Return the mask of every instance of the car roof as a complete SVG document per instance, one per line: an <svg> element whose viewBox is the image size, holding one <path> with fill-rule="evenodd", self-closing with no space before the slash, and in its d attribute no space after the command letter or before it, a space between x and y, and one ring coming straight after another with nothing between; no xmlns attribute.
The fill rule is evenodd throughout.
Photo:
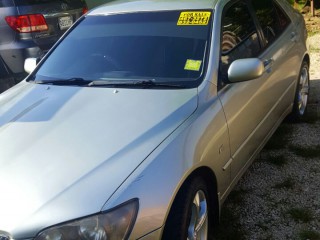
<svg viewBox="0 0 320 240"><path fill-rule="evenodd" d="M219 0L130 0L132 1L124 0L120 0L116 1L113 1L109 3L103 5L92 10L88 15L105 15L117 13L135 12L158 11L182 10L213 9Z"/></svg>

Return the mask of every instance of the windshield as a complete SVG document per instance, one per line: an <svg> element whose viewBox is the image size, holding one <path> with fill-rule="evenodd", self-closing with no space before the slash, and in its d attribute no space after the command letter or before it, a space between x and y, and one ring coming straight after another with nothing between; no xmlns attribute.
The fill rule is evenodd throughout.
<svg viewBox="0 0 320 240"><path fill-rule="evenodd" d="M169 12L137 13L101 16L87 16L69 33L44 62L30 80L43 81L48 80L52 81L57 80L80 79L104 82L120 80L124 84L126 80L133 81L152 80L153 82L182 84L186 87L194 87L200 83L204 70L210 32L210 22L212 17L210 11L185 12L179 11L171 11Z"/></svg>

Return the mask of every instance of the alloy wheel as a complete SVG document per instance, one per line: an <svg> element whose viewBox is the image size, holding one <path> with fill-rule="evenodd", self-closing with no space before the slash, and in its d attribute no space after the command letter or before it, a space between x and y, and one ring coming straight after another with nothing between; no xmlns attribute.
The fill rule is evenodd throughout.
<svg viewBox="0 0 320 240"><path fill-rule="evenodd" d="M304 67L301 71L299 83L298 102L298 106L299 114L302 116L304 113L307 106L309 91L309 76L307 67Z"/></svg>
<svg viewBox="0 0 320 240"><path fill-rule="evenodd" d="M195 195L193 202L191 206L191 216L190 223L188 229L188 240L207 240L208 232L208 210L207 201L205 193L201 190L199 190Z"/></svg>

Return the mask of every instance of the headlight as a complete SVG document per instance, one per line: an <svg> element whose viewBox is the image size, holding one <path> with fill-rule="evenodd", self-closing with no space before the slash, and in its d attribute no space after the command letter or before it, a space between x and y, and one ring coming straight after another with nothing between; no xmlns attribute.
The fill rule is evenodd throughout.
<svg viewBox="0 0 320 240"><path fill-rule="evenodd" d="M81 240L114 240L127 239L132 229L137 216L138 208L138 200L132 200L110 211L103 213L57 226L47 229L40 233L34 240Z"/></svg>

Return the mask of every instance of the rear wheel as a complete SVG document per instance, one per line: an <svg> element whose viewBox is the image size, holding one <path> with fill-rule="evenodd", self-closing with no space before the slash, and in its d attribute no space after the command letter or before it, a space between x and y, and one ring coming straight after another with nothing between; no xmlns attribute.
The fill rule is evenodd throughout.
<svg viewBox="0 0 320 240"><path fill-rule="evenodd" d="M187 181L179 192L169 214L168 219L165 225L163 236L162 240L205 240L210 239L209 235L211 220L211 213L210 215L211 205L210 196L205 182L202 178L198 177Z"/></svg>
<svg viewBox="0 0 320 240"><path fill-rule="evenodd" d="M293 108L291 115L289 117L290 120L302 120L303 116L305 116L307 109L310 85L309 74L309 67L308 63L304 60L301 67L297 84L295 96Z"/></svg>

